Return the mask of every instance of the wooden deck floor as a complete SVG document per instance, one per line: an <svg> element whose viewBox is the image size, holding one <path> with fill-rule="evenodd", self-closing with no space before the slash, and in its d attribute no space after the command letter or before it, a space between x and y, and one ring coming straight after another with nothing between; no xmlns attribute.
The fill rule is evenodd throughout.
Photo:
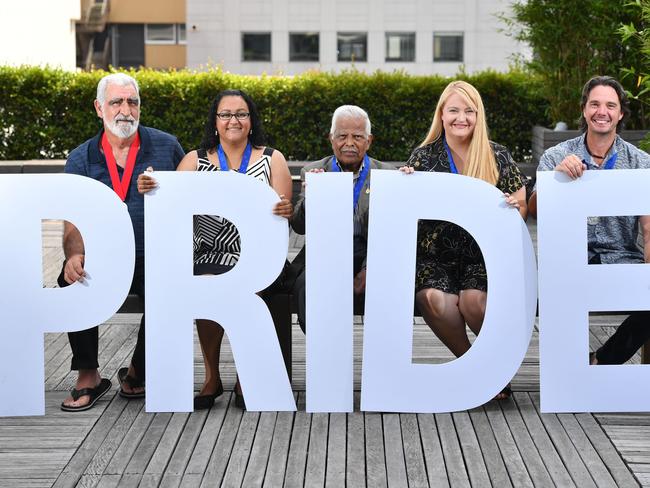
<svg viewBox="0 0 650 488"><path fill-rule="evenodd" d="M305 389L304 335L294 323L293 383L299 409L297 413L246 413L233 406L230 391L208 412L147 414L142 400L127 401L116 395L116 369L128 363L135 341L139 315L120 314L100 328L100 360L102 375L112 379L115 387L88 413L64 413L57 408L76 378L69 370L70 353L65 334L46 335L46 416L40 417L0 418L0 487L78 486L119 487L303 486L478 487L490 486L535 487L559 486L596 487L650 486L650 414L539 414L539 362L536 331L525 360L512 382L515 392L511 401L491 402L477 409L449 414L387 414L358 412L358 392L355 396L354 414L308 414L304 411ZM420 320L414 321L414 361L443 363L452 357ZM46 221L44 236L45 284L51 284L60 258L60 226ZM614 331L617 318L603 316L594 318L589 339L595 348ZM229 390L234 385L235 369L227 343L222 353L224 385ZM362 323L357 317L355 327L355 390L359 390ZM197 389L203 373L199 347L195 346L195 378Z"/></svg>

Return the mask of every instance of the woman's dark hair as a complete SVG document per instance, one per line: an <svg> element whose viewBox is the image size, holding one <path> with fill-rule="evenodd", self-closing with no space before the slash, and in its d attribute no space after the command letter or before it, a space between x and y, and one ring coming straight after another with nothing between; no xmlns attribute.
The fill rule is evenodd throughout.
<svg viewBox="0 0 650 488"><path fill-rule="evenodd" d="M581 98L581 105L580 127L583 132L586 132L587 128L587 123L584 117L583 113L589 98L590 91L597 86L608 86L614 89L618 97L623 116L617 124L616 131L619 132L623 129L625 124L631 113L629 106L629 101L626 93L621 84L615 79L609 76L594 76L584 85Z"/></svg>
<svg viewBox="0 0 650 488"><path fill-rule="evenodd" d="M217 109L222 98L228 96L237 96L242 98L246 103L250 114L251 128L252 133L248 137L249 141L253 147L258 148L265 144L265 138L260 117L256 105L248 94L240 90L230 89L221 91L212 102L205 126L203 139L200 145L201 149L210 150L215 149L219 143L219 139L216 133L216 125Z"/></svg>

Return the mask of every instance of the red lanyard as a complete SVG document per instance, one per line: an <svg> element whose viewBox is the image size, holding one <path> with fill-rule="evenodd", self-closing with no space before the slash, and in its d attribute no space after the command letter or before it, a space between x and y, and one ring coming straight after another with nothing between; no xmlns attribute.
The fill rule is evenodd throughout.
<svg viewBox="0 0 650 488"><path fill-rule="evenodd" d="M131 144L128 152L127 159L123 174L122 180L120 182L116 161L112 149L105 133L103 134L101 142L113 188L122 201L125 201L130 184L135 164L136 157L140 142L139 133L136 132L136 136Z"/></svg>

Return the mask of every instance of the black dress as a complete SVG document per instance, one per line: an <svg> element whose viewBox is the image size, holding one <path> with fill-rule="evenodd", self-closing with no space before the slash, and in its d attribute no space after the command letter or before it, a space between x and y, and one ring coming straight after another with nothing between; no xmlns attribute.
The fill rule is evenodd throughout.
<svg viewBox="0 0 650 488"><path fill-rule="evenodd" d="M415 292L428 288L434 288L450 294L459 294L460 290L469 289L487 290L487 275L481 250L472 236L460 226L447 221L429 220L421 220L418 225ZM434 171L451 173L450 161L441 138L425 146L416 148L412 153L407 163L417 171ZM499 175L496 187L504 193L514 193L525 185L525 179L505 146L490 142L497 164Z"/></svg>

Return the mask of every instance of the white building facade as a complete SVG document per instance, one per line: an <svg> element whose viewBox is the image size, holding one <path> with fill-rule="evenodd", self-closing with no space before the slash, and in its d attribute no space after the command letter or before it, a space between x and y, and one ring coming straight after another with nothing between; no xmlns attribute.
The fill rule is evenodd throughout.
<svg viewBox="0 0 650 488"><path fill-rule="evenodd" d="M27 0L13 1L3 0L3 12L0 16L0 65L34 65L58 67L68 70L76 70L75 22L80 19L80 0Z"/></svg>
<svg viewBox="0 0 650 488"><path fill-rule="evenodd" d="M514 54L528 52L526 48L501 32L505 25L495 16L508 10L509 0L187 0L187 66L198 70L210 65L220 65L227 71L244 74L297 74L310 69L336 72L353 67L364 72L403 70L412 74L437 74L452 76L462 69L469 73L486 69L507 70Z"/></svg>

